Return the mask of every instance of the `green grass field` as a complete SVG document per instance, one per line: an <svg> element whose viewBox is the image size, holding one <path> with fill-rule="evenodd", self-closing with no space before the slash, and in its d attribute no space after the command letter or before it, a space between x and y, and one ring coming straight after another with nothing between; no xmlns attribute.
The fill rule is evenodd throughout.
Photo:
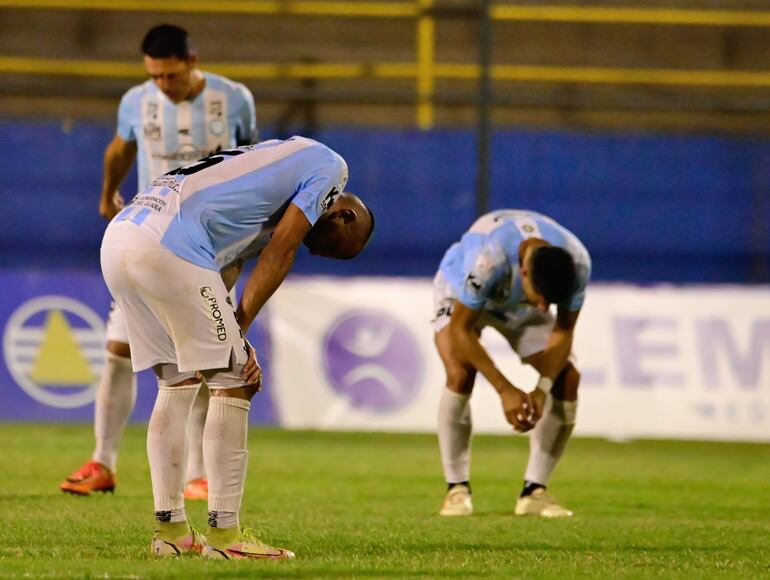
<svg viewBox="0 0 770 580"><path fill-rule="evenodd" d="M273 577L300 578L337 577L484 577L525 578L694 577L753 578L770 577L770 447L766 445L671 442L614 443L583 439L574 439L551 485L552 492L577 513L572 519L553 521L513 517L512 512L528 448L525 437L476 437L474 441L473 479L476 514L469 518L442 518L436 515L444 490L435 437L424 435L322 433L251 429L250 464L241 522L261 530L265 540L295 550L298 559L291 562L211 562L192 558L175 561L153 561L148 549L152 526L152 502L142 426L130 426L121 453L117 494L82 498L60 494L57 483L90 455L91 427L0 424L3 466L0 500L0 577L184 578ZM205 525L205 506L198 502L187 507L195 526Z"/></svg>

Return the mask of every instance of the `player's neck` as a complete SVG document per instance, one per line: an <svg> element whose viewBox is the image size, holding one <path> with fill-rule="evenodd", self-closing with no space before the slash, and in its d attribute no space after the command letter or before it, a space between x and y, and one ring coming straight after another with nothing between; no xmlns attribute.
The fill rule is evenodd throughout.
<svg viewBox="0 0 770 580"><path fill-rule="evenodd" d="M206 84L206 80L204 74L197 68L192 71L191 76L191 89L190 91L184 100L193 101L204 89Z"/></svg>

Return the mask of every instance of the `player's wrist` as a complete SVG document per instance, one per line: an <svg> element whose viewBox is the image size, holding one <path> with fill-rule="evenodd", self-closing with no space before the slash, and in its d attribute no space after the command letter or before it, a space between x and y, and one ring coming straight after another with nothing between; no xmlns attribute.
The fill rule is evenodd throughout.
<svg viewBox="0 0 770 580"><path fill-rule="evenodd" d="M549 395L553 386L553 380L547 377L541 376L536 386L536 389L540 390Z"/></svg>

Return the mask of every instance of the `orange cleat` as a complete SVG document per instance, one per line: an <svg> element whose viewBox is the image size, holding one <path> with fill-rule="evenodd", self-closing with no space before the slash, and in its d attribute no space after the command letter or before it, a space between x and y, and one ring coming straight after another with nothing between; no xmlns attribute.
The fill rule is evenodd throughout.
<svg viewBox="0 0 770 580"><path fill-rule="evenodd" d="M197 478L188 482L184 490L184 498L190 500L208 500L208 480L205 478Z"/></svg>
<svg viewBox="0 0 770 580"><path fill-rule="evenodd" d="M102 464L95 461L89 461L60 484L60 488L63 492L79 495L87 496L96 491L105 492L114 492L117 480L115 474Z"/></svg>

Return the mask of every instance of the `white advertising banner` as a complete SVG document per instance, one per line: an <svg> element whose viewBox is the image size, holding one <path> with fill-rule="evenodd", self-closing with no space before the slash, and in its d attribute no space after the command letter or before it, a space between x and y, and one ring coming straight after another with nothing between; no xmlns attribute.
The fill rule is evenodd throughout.
<svg viewBox="0 0 770 580"><path fill-rule="evenodd" d="M578 322L574 348L576 365L582 374L576 434L617 438L650 437L770 441L770 287L645 287L593 284ZM432 341L433 297L430 279L369 278L296 278L288 280L271 299L269 314L273 347L273 393L281 425L286 427L343 430L435 431L437 405L446 377ZM474 431L484 433L511 433L494 390L479 376L472 399ZM481 339L503 371L515 385L529 391L538 379L533 369L522 366L505 341L492 329L486 329Z"/></svg>

